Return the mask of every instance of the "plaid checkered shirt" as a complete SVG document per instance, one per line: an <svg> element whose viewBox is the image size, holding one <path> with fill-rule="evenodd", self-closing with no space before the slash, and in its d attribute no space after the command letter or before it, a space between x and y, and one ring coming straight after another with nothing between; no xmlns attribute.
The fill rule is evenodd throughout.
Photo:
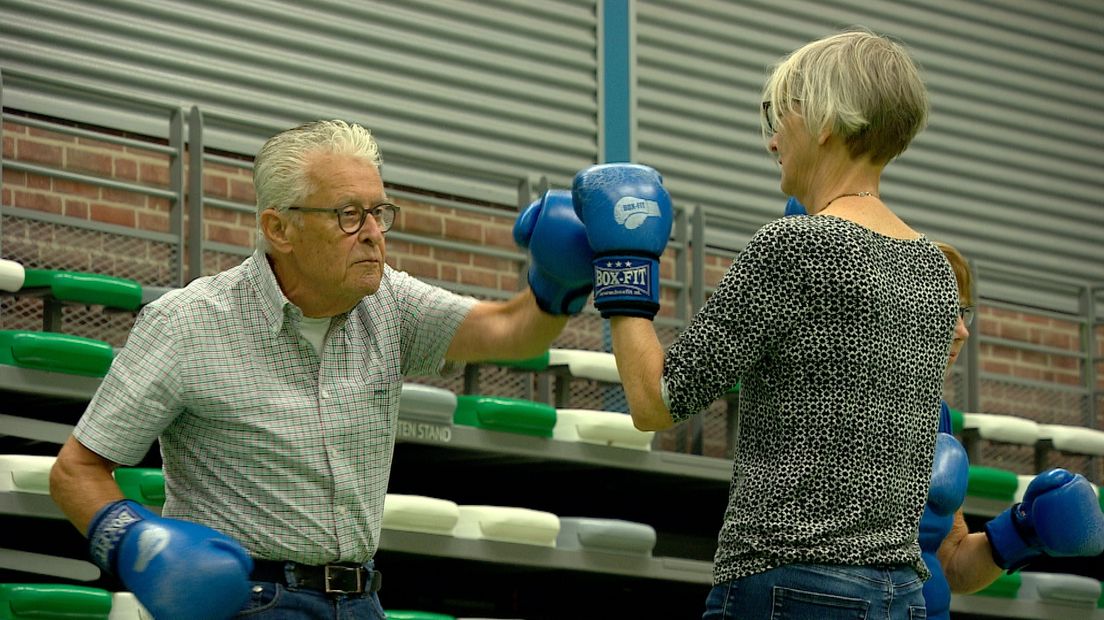
<svg viewBox="0 0 1104 620"><path fill-rule="evenodd" d="M240 541L255 557L317 565L339 561L362 562L372 558L377 548L395 437L403 377L443 373L443 357L455 331L477 300L434 287L387 266L378 292L365 298L347 314L333 318L320 357L298 330L303 313L282 294L266 258L259 251L238 266L171 292L144 308L73 434L85 447L121 465L139 464L155 440L160 438L167 497L162 514L208 525Z"/></svg>

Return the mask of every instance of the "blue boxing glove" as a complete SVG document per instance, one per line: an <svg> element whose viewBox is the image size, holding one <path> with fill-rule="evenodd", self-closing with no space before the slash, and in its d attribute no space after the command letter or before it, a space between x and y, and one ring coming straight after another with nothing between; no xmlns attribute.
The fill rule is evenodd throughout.
<svg viewBox="0 0 1104 620"><path fill-rule="evenodd" d="M785 207L784 216L803 215L808 215L807 211L804 205L794 197L791 196L788 200Z"/></svg>
<svg viewBox="0 0 1104 620"><path fill-rule="evenodd" d="M513 228L514 241L521 247L530 250L531 264L528 274L528 282L541 310L554 315L573 315L580 312L593 287L592 272L593 253L588 242L584 227L573 208L571 193L566 190L547 190L541 199L530 204L518 217Z"/></svg>
<svg viewBox="0 0 1104 620"><path fill-rule="evenodd" d="M995 563L1003 569L1016 570L1044 553L1053 557L1078 556L1094 556L1104 552L1104 514L1091 484L1080 474L1076 475L1057 467L1037 475L1029 485L1021 502L1006 510L986 524L986 530Z"/></svg>
<svg viewBox="0 0 1104 620"><path fill-rule="evenodd" d="M241 610L250 597L252 559L241 545L229 537L203 525L180 520L160 517L137 503L129 500L118 500L102 508L92 519L88 534L92 559L103 570L115 574L157 620L204 620L229 618Z"/></svg>
<svg viewBox="0 0 1104 620"><path fill-rule="evenodd" d="M595 253L593 268L595 306L604 318L615 316L631 316L653 319L659 308L659 260L669 239L673 221L671 200L659 173L652 168L638 164L617 163L592 166L577 173L574 179L572 193L575 210L584 223L589 242Z"/></svg>
<svg viewBox="0 0 1104 620"><path fill-rule="evenodd" d="M931 573L931 578L924 582L922 590L929 618L948 618L951 599L950 587L937 555L939 548L953 527L956 513L962 505L967 492L969 472L968 456L962 446L950 433L938 432L937 437L928 497L919 527L919 541L922 558Z"/></svg>

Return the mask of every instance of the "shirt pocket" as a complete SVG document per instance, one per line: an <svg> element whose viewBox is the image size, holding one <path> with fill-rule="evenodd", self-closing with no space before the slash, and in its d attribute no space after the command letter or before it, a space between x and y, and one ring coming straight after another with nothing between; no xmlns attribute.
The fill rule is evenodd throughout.
<svg viewBox="0 0 1104 620"><path fill-rule="evenodd" d="M392 434L395 430L403 380L397 366L381 368L378 364L373 366L362 366L353 378L343 386L342 394L351 399L351 407L355 417L359 418L361 423L356 426L365 425L375 432L384 431Z"/></svg>

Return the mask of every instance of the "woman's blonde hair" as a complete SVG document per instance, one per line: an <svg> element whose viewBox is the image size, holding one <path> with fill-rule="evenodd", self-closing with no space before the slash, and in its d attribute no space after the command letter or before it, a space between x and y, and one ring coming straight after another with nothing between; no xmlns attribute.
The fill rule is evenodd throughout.
<svg viewBox="0 0 1104 620"><path fill-rule="evenodd" d="M827 131L844 139L854 159L867 157L874 163L884 165L902 153L926 124L929 111L929 99L919 69L902 44L863 28L856 28L811 42L789 54L777 64L763 89L764 110L763 131L765 141L770 139L770 127L779 128L780 119L791 112L801 115L810 133L815 136Z"/></svg>

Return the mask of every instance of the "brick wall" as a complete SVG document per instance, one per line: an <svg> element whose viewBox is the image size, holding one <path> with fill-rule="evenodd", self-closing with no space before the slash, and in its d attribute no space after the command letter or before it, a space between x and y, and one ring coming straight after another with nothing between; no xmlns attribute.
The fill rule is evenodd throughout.
<svg viewBox="0 0 1104 620"><path fill-rule="evenodd" d="M105 232L91 232L69 226L5 216L0 241L0 254L32 266L89 271L134 278L148 285L172 285L173 245ZM1082 360L1002 345L981 345L981 369L1002 379L984 382L981 397L983 411L1020 415L1048 423L1080 424L1087 403L1058 390L1022 388L1015 380L1028 380L1054 386L1079 386ZM138 230L168 232L170 204L167 199L4 168L2 196L3 205ZM169 157L157 152L41 130L10 121L4 123L3 152L5 162L18 161L163 189L169 186ZM421 278L515 292L524 285L518 262L394 239L388 241L388 263ZM515 250L511 232L515 213L513 205L483 205L501 208L501 215L484 215L412 200L399 200L402 210L396 230L425 239L440 239ZM1075 352L1081 347L1077 323L983 306L974 329L987 336ZM244 248L253 247L256 215L208 205L204 209L204 236L207 240ZM249 205L255 200L249 169L209 162L203 169L206 196ZM607 346L600 319L584 317L574 320L555 346L601 350ZM723 403L703 415L705 453L721 455L727 431ZM125 318L116 317L106 322L90 313L77 315L74 333L108 330L108 338L121 345L129 325ZM41 310L30 301L4 306L0 327L33 328ZM704 267L706 284L714 287L728 269L731 257L707 255ZM215 273L241 262L242 255L208 252L204 261L204 273ZM662 278L674 278L676 257L668 251L661 264ZM664 290L662 316L674 316L675 290ZM692 436L671 434L662 441L669 447L683 449ZM1095 333L1096 354L1104 356L1104 328ZM677 331L661 329L661 342L671 343ZM1095 368L1096 384L1104 388L1104 367Z"/></svg>

